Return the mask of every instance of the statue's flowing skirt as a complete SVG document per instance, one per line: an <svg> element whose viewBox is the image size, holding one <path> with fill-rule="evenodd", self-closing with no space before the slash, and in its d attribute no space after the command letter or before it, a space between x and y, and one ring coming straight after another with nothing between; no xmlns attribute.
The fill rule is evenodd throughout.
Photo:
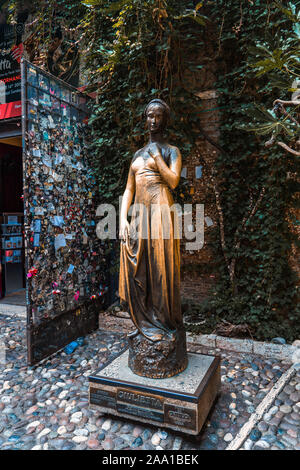
<svg viewBox="0 0 300 470"><path fill-rule="evenodd" d="M180 245L178 219L177 213L173 206L174 202L168 187L162 180L158 172L146 170L137 176L136 193L131 219L129 235L121 243L119 289L120 298L128 302L131 316L136 327L145 337L152 339L159 335L172 338L176 331L182 328L182 322L180 296Z"/></svg>

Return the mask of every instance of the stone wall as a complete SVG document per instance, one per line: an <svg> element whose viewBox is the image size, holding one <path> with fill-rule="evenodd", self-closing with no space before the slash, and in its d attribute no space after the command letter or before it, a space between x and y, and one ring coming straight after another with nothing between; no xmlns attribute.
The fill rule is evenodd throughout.
<svg viewBox="0 0 300 470"><path fill-rule="evenodd" d="M183 170L182 175L187 178L192 205L204 204L204 245L200 250L191 252L185 250L185 239L181 247L181 272L182 296L201 302L208 296L209 292L214 285L217 274L217 269L215 263L215 256L212 245L212 231L218 230L215 197L208 173L208 169L217 157L217 149L207 141L199 129L199 138L197 142L197 146L200 156L193 153L187 156L183 156ZM196 95L201 99L201 106L199 110L199 126L213 142L218 142L220 133L219 126L218 98L215 90L215 86L220 60L219 52L216 48L217 31L211 22L207 27L205 35L202 39L202 47L195 50L195 62L203 66L200 70L193 72L185 71L185 81L196 91Z"/></svg>
<svg viewBox="0 0 300 470"><path fill-rule="evenodd" d="M300 223L299 225L300 217L300 208L294 208L287 212L287 218L286 220L289 226L289 228L292 234L296 239L300 240ZM300 286L300 265L299 261L300 257L300 251L299 244L293 243L292 245L291 252L289 258L290 265L292 269L297 275L298 281L297 285ZM297 179L296 175L294 179ZM298 200L299 198L299 192L298 194ZM298 180L299 182L299 177Z"/></svg>

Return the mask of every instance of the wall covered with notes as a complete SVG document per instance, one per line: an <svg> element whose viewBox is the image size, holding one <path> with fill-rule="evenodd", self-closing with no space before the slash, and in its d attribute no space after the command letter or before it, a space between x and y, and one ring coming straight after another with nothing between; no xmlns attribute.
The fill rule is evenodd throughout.
<svg viewBox="0 0 300 470"><path fill-rule="evenodd" d="M106 265L101 242L96 236L95 205L95 179L90 168L85 144L88 133L86 98L31 64L26 64L24 73L26 86L24 90L25 120L24 180L25 234L27 261L27 300L33 324L38 324L47 318L51 319L62 313L76 308L79 314L81 306L104 297L107 287L105 277Z"/></svg>

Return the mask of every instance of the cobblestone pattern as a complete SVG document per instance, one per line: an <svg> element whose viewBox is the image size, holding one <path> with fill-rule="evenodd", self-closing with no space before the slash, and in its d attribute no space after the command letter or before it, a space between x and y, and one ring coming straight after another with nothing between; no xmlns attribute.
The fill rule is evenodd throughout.
<svg viewBox="0 0 300 470"><path fill-rule="evenodd" d="M204 449L211 450L215 449L222 450L231 442L256 409L266 395L272 388L284 372L289 368L289 364L272 359L265 359L260 356L251 355L247 353L241 354L234 352L216 350L212 350L204 347L198 348L192 345L189 349L196 352L210 354L218 354L222 356L221 369L221 392L217 404L213 409L205 426L200 435L196 438L194 443L191 441L185 443L183 448L188 449Z"/></svg>
<svg viewBox="0 0 300 470"><path fill-rule="evenodd" d="M65 449L99 449L147 449L174 449L224 449L235 436L257 406L283 373L289 368L289 364L248 354L242 354L223 352L222 357L222 391L200 435L195 438L152 426L138 425L132 421L110 417L88 407L88 376L126 347L126 335L117 330L118 321L110 317L105 325L113 327L110 331L101 329L86 337L84 344L68 355L63 350L36 367L27 368L25 338L26 324L23 318L10 316L0 316L0 449ZM272 448L299 448L299 433L297 427L299 420L299 374L291 379L269 411L272 415L269 420L265 417L250 438L253 448L266 448L267 444ZM203 347L200 349L192 344L189 350L205 353L217 353ZM269 433L276 437L273 443L270 438L264 439ZM250 447L249 438L244 445Z"/></svg>
<svg viewBox="0 0 300 470"><path fill-rule="evenodd" d="M246 450L252 449L257 450L300 450L300 369L283 389L274 402L268 411L264 414L263 418L252 431L242 448Z"/></svg>

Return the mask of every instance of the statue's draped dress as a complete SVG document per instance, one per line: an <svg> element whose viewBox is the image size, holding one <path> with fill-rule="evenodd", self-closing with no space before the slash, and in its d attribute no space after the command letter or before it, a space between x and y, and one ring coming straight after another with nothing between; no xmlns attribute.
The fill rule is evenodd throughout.
<svg viewBox="0 0 300 470"><path fill-rule="evenodd" d="M119 289L120 298L128 302L131 317L140 334L151 340L157 341L157 334L162 335L166 338L175 339L176 331L182 328L182 322L180 296L180 245L177 213L171 209L174 202L168 186L161 176L153 159L148 157L147 147L137 152L131 164L131 168L135 175L135 197L130 225L129 235L121 243ZM169 165L171 153L177 151L176 147L166 145L161 148L163 160Z"/></svg>

